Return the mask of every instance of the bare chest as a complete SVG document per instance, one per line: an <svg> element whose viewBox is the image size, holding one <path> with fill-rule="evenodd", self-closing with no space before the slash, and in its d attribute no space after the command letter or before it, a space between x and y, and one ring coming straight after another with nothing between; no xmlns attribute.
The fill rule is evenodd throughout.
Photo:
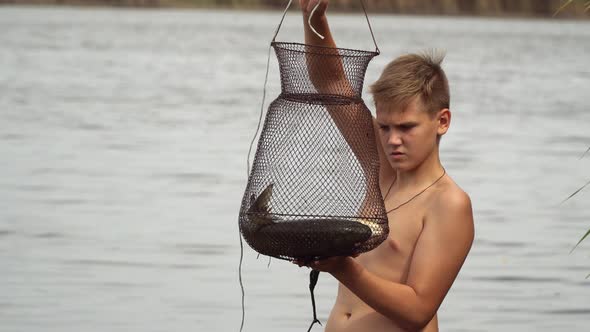
<svg viewBox="0 0 590 332"><path fill-rule="evenodd" d="M399 210L389 214L389 223L390 231L387 239L376 248L369 252L362 254L356 260L365 267L370 272L382 278L395 282L402 283L406 283L410 267L413 251L422 229L423 213L409 208L404 210ZM340 284L337 301L337 307L346 312L358 312L373 311L348 289Z"/></svg>
<svg viewBox="0 0 590 332"><path fill-rule="evenodd" d="M389 234L386 240L373 250L360 256L358 261L370 271L382 277L395 282L405 283L409 269L412 255L423 226L423 219L424 215L422 211L410 208L394 211L389 214Z"/></svg>

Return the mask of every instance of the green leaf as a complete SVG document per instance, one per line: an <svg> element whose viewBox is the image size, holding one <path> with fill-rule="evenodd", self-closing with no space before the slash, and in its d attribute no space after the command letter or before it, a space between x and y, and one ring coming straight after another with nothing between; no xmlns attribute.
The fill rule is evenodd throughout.
<svg viewBox="0 0 590 332"><path fill-rule="evenodd" d="M584 158L585 155L590 151L590 147L589 147L580 158L580 159ZM590 8L590 4L589 7L587 8Z"/></svg>
<svg viewBox="0 0 590 332"><path fill-rule="evenodd" d="M562 204L574 196L582 190L587 186L590 185L590 181L588 182L583 186L577 190L573 193L560 203L561 204Z"/></svg>
<svg viewBox="0 0 590 332"><path fill-rule="evenodd" d="M572 0L568 0L553 14L553 18L554 17L559 13L566 7L572 3L574 1Z"/></svg>
<svg viewBox="0 0 590 332"><path fill-rule="evenodd" d="M570 253L574 251L579 244L589 235L590 235L590 231L589 229L586 233L578 242L570 252Z"/></svg>

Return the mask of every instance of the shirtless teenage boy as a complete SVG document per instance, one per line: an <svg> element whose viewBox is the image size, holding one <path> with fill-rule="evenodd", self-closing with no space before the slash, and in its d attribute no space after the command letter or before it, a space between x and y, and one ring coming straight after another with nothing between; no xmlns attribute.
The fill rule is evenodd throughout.
<svg viewBox="0 0 590 332"><path fill-rule="evenodd" d="M357 257L336 257L310 263L308 267L332 274L339 282L337 298L325 328L326 332L438 331L437 311L458 273L471 247L474 235L474 229L470 198L446 173L439 159L439 140L448 130L451 120L447 79L440 65L443 57L434 55L404 55L387 65L378 81L370 87L376 107L375 129L380 158L380 185L389 219L390 235L380 246ZM300 0L300 5L303 11L306 44L336 47L330 32L325 13L329 0ZM346 79L341 70L341 63L321 63L323 75L330 71L335 86L341 86ZM307 64L313 83L324 81L315 87L321 92L329 92L331 85L323 80L313 80L314 70L313 64ZM317 1L322 2L313 15L311 25L326 38L321 40L308 26L307 20ZM341 130L345 131L345 119L334 118Z"/></svg>

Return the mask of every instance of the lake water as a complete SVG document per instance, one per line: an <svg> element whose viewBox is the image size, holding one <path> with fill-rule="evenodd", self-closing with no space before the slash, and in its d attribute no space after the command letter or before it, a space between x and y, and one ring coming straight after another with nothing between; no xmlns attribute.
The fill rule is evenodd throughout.
<svg viewBox="0 0 590 332"><path fill-rule="evenodd" d="M193 11L80 8L0 7L0 326L0 331L238 331L241 314L238 269L239 249L237 215L246 179L246 153L258 120L269 43L281 12ZM385 64L400 54L431 47L447 49L445 65L452 87L453 124L441 144L442 159L450 175L472 196L477 238L461 273L439 312L441 331L561 331L586 329L590 315L589 239L570 254L571 248L590 226L590 188L561 205L561 201L590 179L590 156L579 158L590 145L590 61L590 21L578 21L417 17L370 15L382 54L371 62L365 82L374 82ZM246 247L243 273L246 295L246 331L305 331L311 319L307 272L285 262L263 258ZM373 49L363 15L331 15L332 28L341 47ZM316 295L320 320L325 321L335 298L336 282L328 275L321 275ZM278 40L301 41L301 19L295 11L286 20ZM279 93L278 71L273 55L266 104Z"/></svg>

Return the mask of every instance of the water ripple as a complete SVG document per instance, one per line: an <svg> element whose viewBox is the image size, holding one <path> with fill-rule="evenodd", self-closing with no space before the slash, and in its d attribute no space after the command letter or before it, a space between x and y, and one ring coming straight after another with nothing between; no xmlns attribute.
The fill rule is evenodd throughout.
<svg viewBox="0 0 590 332"><path fill-rule="evenodd" d="M108 128L103 125L94 123L87 123L83 122L76 125L76 128L79 129L91 131L102 131L107 129Z"/></svg>
<svg viewBox="0 0 590 332"><path fill-rule="evenodd" d="M226 245L216 244L200 244L197 243L193 244L178 244L174 247L179 250L185 254L194 255L221 256L224 255L230 250L230 246Z"/></svg>
<svg viewBox="0 0 590 332"><path fill-rule="evenodd" d="M0 140L6 140L10 141L11 140L21 140L26 138L28 137L22 134L8 133L7 133L5 134L0 135Z"/></svg>
<svg viewBox="0 0 590 332"><path fill-rule="evenodd" d="M72 260L63 260L62 262L69 265L101 266L110 267L126 267L158 269L162 268L183 269L202 269L206 267L201 264L191 264L163 263L141 262L122 261L99 259L74 259Z"/></svg>
<svg viewBox="0 0 590 332"><path fill-rule="evenodd" d="M54 191L55 187L47 185L37 184L19 184L14 187L18 190L19 190L38 193Z"/></svg>
<svg viewBox="0 0 590 332"><path fill-rule="evenodd" d="M79 205L88 203L88 201L83 199L71 198L48 198L50 199L45 199L40 201L46 204L53 205L62 206Z"/></svg>
<svg viewBox="0 0 590 332"><path fill-rule="evenodd" d="M0 237L4 237L16 234L16 232L11 230L0 230Z"/></svg>
<svg viewBox="0 0 590 332"><path fill-rule="evenodd" d="M198 172L179 172L177 173L157 173L151 174L151 177L160 178L173 179L182 182L193 182L198 183L202 185L215 185L219 184L223 182L223 177L217 174L212 173Z"/></svg>
<svg viewBox="0 0 590 332"><path fill-rule="evenodd" d="M511 282L536 283L552 283L565 281L561 278L541 277L515 276L492 276L488 277L481 276L479 277L472 277L473 280L483 281L502 282L502 283L506 282L510 283Z"/></svg>
<svg viewBox="0 0 590 332"><path fill-rule="evenodd" d="M523 242L511 241L498 241L482 239L478 238L475 242L476 245L480 246L480 245L493 247L508 248L520 248L525 247L528 245L527 244Z"/></svg>
<svg viewBox="0 0 590 332"><path fill-rule="evenodd" d="M565 315L590 315L590 308L573 308L571 309L559 309L553 310L541 311L540 313L544 314Z"/></svg>
<svg viewBox="0 0 590 332"><path fill-rule="evenodd" d="M62 233L56 232L45 232L43 233L38 233L33 235L33 237L38 238L53 239L58 238L62 238L66 236Z"/></svg>

